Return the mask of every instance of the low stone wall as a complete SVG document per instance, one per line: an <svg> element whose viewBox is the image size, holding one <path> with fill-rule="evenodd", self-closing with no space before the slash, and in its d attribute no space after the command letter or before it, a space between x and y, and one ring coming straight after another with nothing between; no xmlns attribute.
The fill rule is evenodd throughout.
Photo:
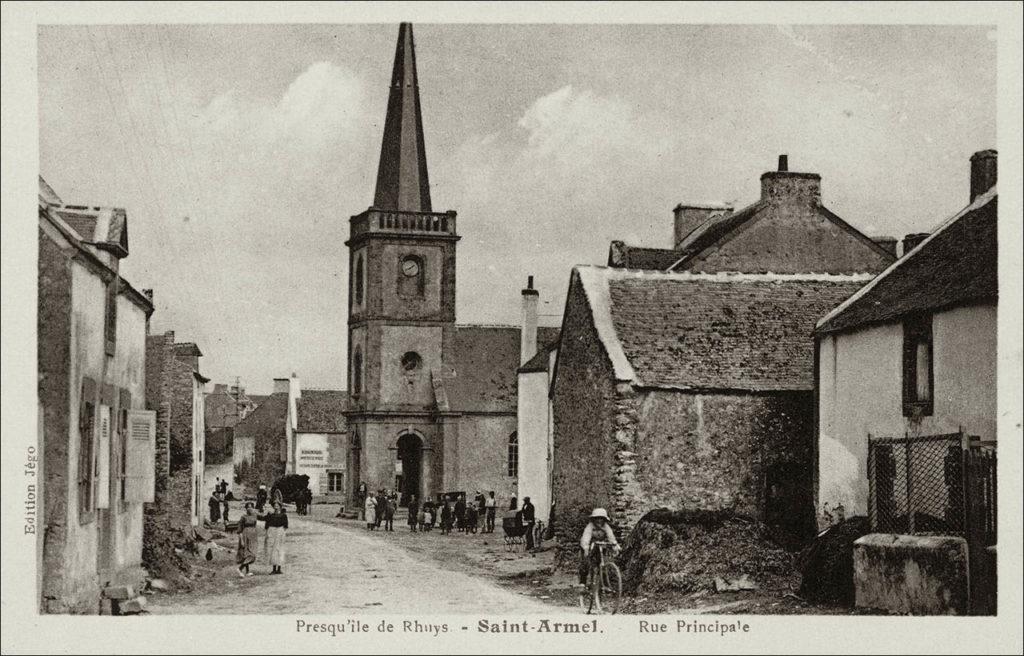
<svg viewBox="0 0 1024 656"><path fill-rule="evenodd" d="M968 610L968 553L966 541L961 538L945 536L917 536L875 533L864 536L854 542L854 578L857 607L885 610L901 614L924 615L966 614Z"/></svg>

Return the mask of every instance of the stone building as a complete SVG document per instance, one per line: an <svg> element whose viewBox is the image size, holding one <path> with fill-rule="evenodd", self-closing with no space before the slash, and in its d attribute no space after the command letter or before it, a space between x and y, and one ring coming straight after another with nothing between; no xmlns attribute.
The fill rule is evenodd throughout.
<svg viewBox="0 0 1024 656"><path fill-rule="evenodd" d="M982 151L971 157L970 204L940 225L931 235L911 235L904 256L819 321L815 334L817 357L818 508L821 524L868 512L868 436L884 437L925 436L963 432L994 444L997 420L998 203L995 151ZM946 508L918 508L934 516L943 517ZM935 501L949 501L937 494Z"/></svg>
<svg viewBox="0 0 1024 656"><path fill-rule="evenodd" d="M520 363L520 328L512 326L458 325L455 317L457 228L455 211L435 212L431 200L422 123L412 26L400 25L373 206L350 219L349 256L348 379L349 404L346 412L352 462L358 463L358 476L350 476L348 493L352 496L361 480L373 488L398 487L403 505L414 495L494 490L504 498L517 492L517 369Z"/></svg>
<svg viewBox="0 0 1024 656"><path fill-rule="evenodd" d="M269 487L277 478L286 473L288 446L288 431L290 379L286 378L274 379L273 392L264 398L261 403L234 426L233 437L233 460L235 472L243 473L241 483L252 493L252 485L265 484Z"/></svg>
<svg viewBox="0 0 1024 656"><path fill-rule="evenodd" d="M160 515L170 528L187 532L188 527L201 525L212 484L208 487L205 481L205 383L209 380L199 373L199 359L203 354L193 342L176 343L174 330L146 337L146 402L149 409L156 412L157 429L156 434L156 502L150 510Z"/></svg>
<svg viewBox="0 0 1024 656"><path fill-rule="evenodd" d="M766 172L761 176L761 199L737 212L728 205L715 203L681 204L674 209L673 249L636 247L613 241L609 253L608 266L625 268L697 272L740 271L750 273L802 273L807 272L843 274L880 271L895 259L895 239L888 237L868 238L821 203L821 179L818 174L788 171L788 156L781 155L778 170Z"/></svg>
<svg viewBox="0 0 1024 656"><path fill-rule="evenodd" d="M42 613L98 613L101 609L101 591L109 586L142 582L143 503L153 501L155 416L145 409L145 358L147 325L154 308L150 299L119 276L119 261L128 256L127 219L124 209L66 204L39 178L38 345L39 451L41 455L41 522L36 539L41 556L39 602Z"/></svg>
<svg viewBox="0 0 1024 656"><path fill-rule="evenodd" d="M295 442L296 458L295 473L308 475L310 479L309 486L316 502L344 503L350 482L346 480L351 472L358 478L358 463L353 463L344 413L348 405L348 393L343 390L306 389L299 391L300 396L294 405L296 414L295 425Z"/></svg>
<svg viewBox="0 0 1024 656"><path fill-rule="evenodd" d="M680 205L675 212L673 249L636 248L614 241L608 254L611 268L576 267L572 274L551 388L554 452L552 481L559 539L573 541L592 506L607 506L620 530L628 530L651 509L730 509L772 524L794 538L813 533L813 350L810 335L820 311L829 311L895 259L888 247L869 239L822 205L818 174L789 172L785 155L778 170L762 175L762 199L736 213L728 206L707 203Z"/></svg>

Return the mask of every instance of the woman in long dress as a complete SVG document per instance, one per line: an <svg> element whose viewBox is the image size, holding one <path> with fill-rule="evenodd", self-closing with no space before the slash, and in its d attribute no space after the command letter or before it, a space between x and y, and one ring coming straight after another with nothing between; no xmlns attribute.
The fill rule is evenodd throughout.
<svg viewBox="0 0 1024 656"><path fill-rule="evenodd" d="M252 502L246 502L244 513L239 519L238 524L239 536L236 560L237 564L240 577L251 576L250 567L256 560L257 538L257 519Z"/></svg>
<svg viewBox="0 0 1024 656"><path fill-rule="evenodd" d="M365 519L368 530L374 530L376 523L376 499L372 495L368 495L364 503Z"/></svg>
<svg viewBox="0 0 1024 656"><path fill-rule="evenodd" d="M278 502L273 505L273 511L263 517L266 529L266 550L272 569L271 574L281 574L285 555L285 538L288 525L288 518L282 503Z"/></svg>

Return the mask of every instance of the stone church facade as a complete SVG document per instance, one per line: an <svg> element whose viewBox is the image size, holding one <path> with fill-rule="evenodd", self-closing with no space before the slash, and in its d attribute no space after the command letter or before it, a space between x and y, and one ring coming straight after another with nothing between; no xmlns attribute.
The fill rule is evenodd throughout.
<svg viewBox="0 0 1024 656"><path fill-rule="evenodd" d="M348 473L350 500L361 481L371 489L397 488L404 506L414 494L421 499L443 493L495 491L499 498L515 495L518 471L516 371L520 363L520 328L512 326L461 325L456 323L456 250L460 239L455 211L435 212L431 202L423 134L412 27L402 23L399 34L373 206L350 219L349 251L348 374L349 405L346 414L349 436Z"/></svg>

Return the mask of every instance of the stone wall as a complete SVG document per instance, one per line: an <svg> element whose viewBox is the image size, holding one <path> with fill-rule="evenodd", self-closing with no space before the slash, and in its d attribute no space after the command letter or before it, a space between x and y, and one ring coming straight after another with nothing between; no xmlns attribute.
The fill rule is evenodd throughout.
<svg viewBox="0 0 1024 656"><path fill-rule="evenodd" d="M715 510L724 508L783 528L795 537L807 538L814 534L813 486L813 395L809 392L757 394L733 393L703 394L658 390L638 394L630 405L620 402L617 411L618 432L632 437L632 442L615 436L620 461L635 460L635 474L630 478L630 469L620 465L621 502L627 526L632 526L645 514L654 508Z"/></svg>
<svg viewBox="0 0 1024 656"><path fill-rule="evenodd" d="M42 551L42 565L46 572L40 592L40 612L55 612L51 605L60 603L60 592L63 587L63 570L61 566L68 518L68 436L70 432L69 384L71 313L71 278L68 260L58 246L40 231L38 271L38 386L39 402L43 408L43 444L39 446L42 457L42 521L38 531L37 542Z"/></svg>
<svg viewBox="0 0 1024 656"><path fill-rule="evenodd" d="M619 525L625 517L613 508L616 458L611 439L615 433L613 409L617 400L612 367L594 329L589 307L578 279L574 278L564 314L561 347L559 354L553 396L553 423L554 457L552 479L552 494L555 507L555 534L560 543L570 545L578 540L591 510L596 506L605 506L612 514L613 524Z"/></svg>
<svg viewBox="0 0 1024 656"><path fill-rule="evenodd" d="M801 273L808 272L846 274L865 272L879 273L896 258L846 225L812 199L793 193L785 198L774 199L756 217L734 230L716 246L707 250L689 264L688 269L695 272L738 271L753 273Z"/></svg>
<svg viewBox="0 0 1024 656"><path fill-rule="evenodd" d="M446 491L465 491L471 498L477 490L495 491L497 499L506 501L517 493L517 477L508 475L508 439L516 430L516 417L512 415L505 416L487 415L477 416L464 416L459 420L458 443L458 473L454 480L446 481ZM523 457L520 451L520 464Z"/></svg>

